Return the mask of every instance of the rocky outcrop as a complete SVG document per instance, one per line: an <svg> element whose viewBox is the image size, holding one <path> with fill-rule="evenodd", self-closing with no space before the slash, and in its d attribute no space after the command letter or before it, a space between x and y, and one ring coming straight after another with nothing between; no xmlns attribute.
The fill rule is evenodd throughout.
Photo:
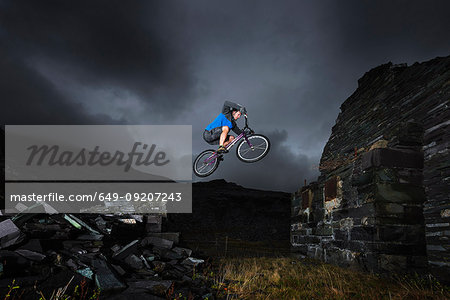
<svg viewBox="0 0 450 300"><path fill-rule="evenodd" d="M408 66L389 63L372 69L358 81L358 89L341 105L341 110L322 155L320 165L321 175L317 181L299 189L292 197L291 242L293 250L302 254L341 264L378 272L391 271L430 271L442 280L448 280L450 272L450 224L449 176L450 170L449 143L450 56Z"/></svg>

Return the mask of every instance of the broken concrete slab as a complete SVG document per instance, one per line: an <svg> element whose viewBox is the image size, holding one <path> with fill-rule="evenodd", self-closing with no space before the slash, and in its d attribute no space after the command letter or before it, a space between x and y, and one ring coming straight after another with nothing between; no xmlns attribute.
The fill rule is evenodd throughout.
<svg viewBox="0 0 450 300"><path fill-rule="evenodd" d="M181 262L182 265L195 266L199 264L204 263L204 261L203 259L199 259L191 257L187 257L186 259Z"/></svg>
<svg viewBox="0 0 450 300"><path fill-rule="evenodd" d="M176 269L167 269L162 272L162 277L165 279L180 280L186 272L187 271L182 272Z"/></svg>
<svg viewBox="0 0 450 300"><path fill-rule="evenodd" d="M20 213L19 213L10 219L18 226L20 226L26 223L27 221L40 214L57 214L58 212L52 207L47 203L43 202L38 202L26 208L22 206L19 207L20 211Z"/></svg>
<svg viewBox="0 0 450 300"><path fill-rule="evenodd" d="M153 233L148 233L148 236L151 237L157 237L173 241L174 244L178 244L179 242L179 237L180 233L178 232L151 232Z"/></svg>
<svg viewBox="0 0 450 300"><path fill-rule="evenodd" d="M124 259L124 263L129 267L136 270L139 270L144 268L144 264L140 257L137 256L133 254L130 255Z"/></svg>
<svg viewBox="0 0 450 300"><path fill-rule="evenodd" d="M192 252L192 250L191 249L178 247L174 247L172 250L173 251L179 254L179 255L186 256L186 257L191 256Z"/></svg>
<svg viewBox="0 0 450 300"><path fill-rule="evenodd" d="M126 288L125 284L120 281L114 274L110 268L105 260L101 259L97 259L92 262L95 273L95 282L97 287L103 292L107 292L118 291L122 290Z"/></svg>
<svg viewBox="0 0 450 300"><path fill-rule="evenodd" d="M22 241L23 237L19 228L9 219L0 222L0 249L3 249L15 244L16 244Z"/></svg>
<svg viewBox="0 0 450 300"><path fill-rule="evenodd" d="M28 250L24 249L17 249L19 250L15 250L15 252L24 257L30 260L35 261L41 261L45 259L47 257L44 254Z"/></svg>
<svg viewBox="0 0 450 300"><path fill-rule="evenodd" d="M111 265L116 272L120 275L122 276L126 274L125 270L120 266L119 265L111 264Z"/></svg>
<svg viewBox="0 0 450 300"><path fill-rule="evenodd" d="M65 214L64 217L68 222L78 229L80 229L83 227L88 230L92 233L98 235L100 235L101 234L86 223L77 217L71 214Z"/></svg>
<svg viewBox="0 0 450 300"><path fill-rule="evenodd" d="M74 259L68 259L65 264L67 266L73 270L77 270L78 269L78 265L72 260Z"/></svg>
<svg viewBox="0 0 450 300"><path fill-rule="evenodd" d="M76 271L78 273L82 275L87 278L91 279L91 280L93 279L93 275L94 275L92 270L88 267L86 268L80 269Z"/></svg>
<svg viewBox="0 0 450 300"><path fill-rule="evenodd" d="M30 239L26 244L20 247L20 249L24 249L28 250L42 253L43 251L42 244L41 246L41 241L38 239Z"/></svg>
<svg viewBox="0 0 450 300"><path fill-rule="evenodd" d="M113 256L113 259L117 260L121 260L124 259L131 254L132 254L136 252L139 241L140 240L134 240L125 246L121 249L115 252Z"/></svg>
<svg viewBox="0 0 450 300"><path fill-rule="evenodd" d="M142 261L147 269L151 269L151 267L146 259L143 255L141 255L139 256Z"/></svg>
<svg viewBox="0 0 450 300"><path fill-rule="evenodd" d="M143 239L141 243L142 246L152 245L157 247L170 249L173 245L173 241L167 239L156 237L147 237Z"/></svg>
<svg viewBox="0 0 450 300"><path fill-rule="evenodd" d="M182 258L184 257L180 254L174 251L170 250L166 251L164 251L160 254L162 258L170 260L177 260Z"/></svg>
<svg viewBox="0 0 450 300"><path fill-rule="evenodd" d="M100 234L83 234L79 236L78 235L77 240L80 240L95 241L99 241L102 240L104 236Z"/></svg>
<svg viewBox="0 0 450 300"><path fill-rule="evenodd" d="M174 260L171 260L168 262L167 263L173 266L177 264L178 264L178 260L176 259L172 259Z"/></svg>

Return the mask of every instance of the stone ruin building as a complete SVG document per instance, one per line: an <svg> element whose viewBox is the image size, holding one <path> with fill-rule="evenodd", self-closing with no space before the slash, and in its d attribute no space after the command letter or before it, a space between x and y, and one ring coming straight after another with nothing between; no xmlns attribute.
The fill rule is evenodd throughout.
<svg viewBox="0 0 450 300"><path fill-rule="evenodd" d="M292 195L291 228L291 250L296 253L328 262L373 272L430 272L440 280L448 283L450 279L450 188L450 125L449 101L450 97L450 56L421 63L395 65L388 63L372 69L359 79L357 90L343 103L330 137L323 151L320 163L321 174L316 181L302 187Z"/></svg>

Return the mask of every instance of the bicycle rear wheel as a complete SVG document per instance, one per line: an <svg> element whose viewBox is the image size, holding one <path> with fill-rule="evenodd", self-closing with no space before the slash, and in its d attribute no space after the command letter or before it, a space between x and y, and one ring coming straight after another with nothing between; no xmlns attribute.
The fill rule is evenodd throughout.
<svg viewBox="0 0 450 300"><path fill-rule="evenodd" d="M219 158L215 151L213 150L205 150L196 157L193 164L193 170L196 176L201 177L206 177L212 174L217 168L219 164Z"/></svg>
<svg viewBox="0 0 450 300"><path fill-rule="evenodd" d="M244 138L241 142L240 142L236 150L236 154L239 160L244 161L242 162L252 163L260 160L267 155L270 149L270 142L268 138L262 135L258 134L252 135L247 137L251 145L251 147Z"/></svg>

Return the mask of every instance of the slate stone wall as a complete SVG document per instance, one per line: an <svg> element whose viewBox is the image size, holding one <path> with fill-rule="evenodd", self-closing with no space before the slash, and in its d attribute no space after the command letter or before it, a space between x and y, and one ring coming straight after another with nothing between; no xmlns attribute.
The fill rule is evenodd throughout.
<svg viewBox="0 0 450 300"><path fill-rule="evenodd" d="M408 66L389 63L375 68L365 74L358 82L358 88L342 105L331 135L324 149L320 163L321 175L317 181L301 188L292 195L291 241L293 251L342 265L379 272L391 272L430 271L444 281L449 278L450 270L450 212L449 187L450 171L449 142L450 56Z"/></svg>

